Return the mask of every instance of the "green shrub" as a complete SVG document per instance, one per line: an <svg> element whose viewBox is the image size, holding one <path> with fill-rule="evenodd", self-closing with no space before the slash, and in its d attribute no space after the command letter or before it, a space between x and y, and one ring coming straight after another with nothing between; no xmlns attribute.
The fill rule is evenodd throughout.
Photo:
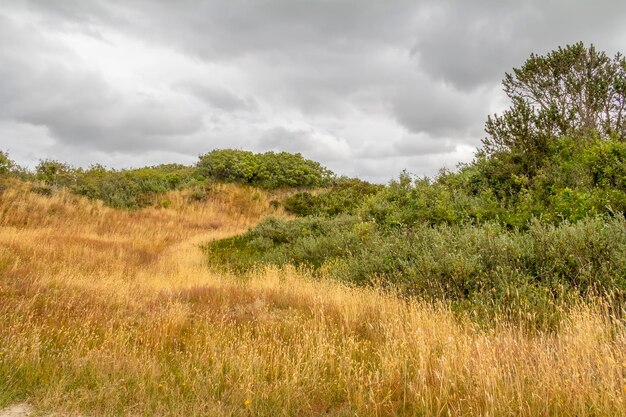
<svg viewBox="0 0 626 417"><path fill-rule="evenodd" d="M273 189L291 187L318 187L327 185L333 177L332 172L323 167L319 163L303 158L301 154L292 154L284 152L277 153L271 152L257 154L247 151L227 149L223 150L215 150L201 156L197 164L198 171L207 178L224 182L232 182L248 184L267 189Z"/></svg>
<svg viewBox="0 0 626 417"><path fill-rule="evenodd" d="M8 153L5 152L0 150L0 177L7 176L12 172L15 166L15 163L9 157Z"/></svg>
<svg viewBox="0 0 626 417"><path fill-rule="evenodd" d="M35 171L36 179L53 188L62 187L69 187L75 185L77 180L78 171L70 165L54 160L41 160L37 166Z"/></svg>
<svg viewBox="0 0 626 417"><path fill-rule="evenodd" d="M364 199L376 194L382 190L382 186L373 184L357 179L340 178L334 182L330 189L323 191L318 194L314 194L307 192L296 193L283 201L283 206L287 212L299 216L336 216L340 214L356 214L357 210L362 203Z"/></svg>
<svg viewBox="0 0 626 417"><path fill-rule="evenodd" d="M339 216L329 219L311 217L290 221L270 217L261 222L254 228L242 235L210 243L204 247L213 264L223 266L229 269L241 272L248 270L259 264L266 264L283 265L288 263L307 267L318 268L330 259L345 256L346 251L350 251L350 245L358 243L358 236L353 227L359 220L353 216Z"/></svg>
<svg viewBox="0 0 626 417"><path fill-rule="evenodd" d="M155 204L165 208L170 205L164 200L158 200L158 196L168 191L173 190L192 187L197 187L205 181L195 168L174 164L169 164L130 170L117 170L107 169L100 165L95 165L86 170L77 170L76 179L71 189L74 193L101 200L106 204L114 208L135 209Z"/></svg>
<svg viewBox="0 0 626 417"><path fill-rule="evenodd" d="M617 141L604 141L598 140L591 146L586 149L582 159L588 168L595 186L622 190L626 190L626 143Z"/></svg>

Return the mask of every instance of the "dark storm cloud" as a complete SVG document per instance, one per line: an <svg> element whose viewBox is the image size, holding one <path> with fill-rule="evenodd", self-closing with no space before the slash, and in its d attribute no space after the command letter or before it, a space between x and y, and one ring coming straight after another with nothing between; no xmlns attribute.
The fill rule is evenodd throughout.
<svg viewBox="0 0 626 417"><path fill-rule="evenodd" d="M404 168L428 175L471 155L471 148L480 143L485 116L506 106L498 87L505 71L520 65L531 52L541 53L581 39L611 53L624 48L626 8L620 1L574 2L564 0L386 1L231 0L227 1L69 0L14 0L0 10L0 132L12 135L0 138L0 148L25 149L20 134L36 134L61 159L81 161L89 155L114 160L151 163L171 155L184 162L214 147L235 147L259 151L286 150L317 159L339 172L384 181ZM103 58L90 48L99 47L111 56ZM26 153L14 157L32 158Z"/></svg>
<svg viewBox="0 0 626 417"><path fill-rule="evenodd" d="M410 27L407 23L414 7L410 2L387 2L360 0L338 1L273 0L248 1L244 0L214 1L181 0L176 2L139 0L85 2L80 0L63 0L51 2L46 0L36 0L29 2L52 18L65 24L83 21L94 23L114 24L139 33L144 37L175 45L206 59L229 59L248 54L297 52L307 48L319 49L336 48L349 50L357 44L364 48L368 48L377 43L395 43L404 39L410 32Z"/></svg>
<svg viewBox="0 0 626 417"><path fill-rule="evenodd" d="M444 80L461 89L468 90L484 84L491 84L502 78L504 71L510 71L512 66L520 66L531 52L544 53L553 49L580 41L597 44L600 49L611 50L624 41L620 35L626 15L626 7L618 0L582 1L560 0L534 1L525 0L516 1L477 0L472 2L454 1L429 1L424 3L416 32L417 38L412 50L418 59L420 67L434 78Z"/></svg>
<svg viewBox="0 0 626 417"><path fill-rule="evenodd" d="M455 135L463 139L467 132L480 135L485 109L487 105L488 95L476 94L468 94L464 92L460 92L444 84L430 81L432 82L413 83L395 93L392 98L393 112L398 121L412 133L426 133L435 137Z"/></svg>

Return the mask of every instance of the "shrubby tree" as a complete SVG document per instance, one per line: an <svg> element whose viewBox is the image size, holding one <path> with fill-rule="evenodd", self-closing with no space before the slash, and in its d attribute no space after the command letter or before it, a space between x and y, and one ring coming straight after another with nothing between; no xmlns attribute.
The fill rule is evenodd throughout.
<svg viewBox="0 0 626 417"><path fill-rule="evenodd" d="M19 165L12 160L9 155L8 152L0 150L0 179L5 178L11 177L20 179L25 180L32 180L33 178L32 173L23 167Z"/></svg>
<svg viewBox="0 0 626 417"><path fill-rule="evenodd" d="M219 181L230 182L252 182L258 174L259 168L259 161L252 152L240 150L225 149L223 150L215 150L201 156L197 166L199 171L204 175Z"/></svg>
<svg viewBox="0 0 626 417"><path fill-rule="evenodd" d="M488 117L485 127L487 135L474 163L461 169L461 176L471 180L465 184L465 189L474 195L490 192L502 208L500 218L505 218L507 223L522 226L533 217L540 217L545 221L558 222L562 220L576 221L586 216L606 212L623 212L626 206L623 184L624 179L622 166L626 161L621 145L626 144L626 61L620 53L611 58L591 45L587 48L582 42L552 51L544 56L532 54L523 66L506 75L503 81L504 91L511 100L511 107L500 115Z"/></svg>
<svg viewBox="0 0 626 417"><path fill-rule="evenodd" d="M487 138L483 141L483 151L488 155L502 151L525 152L531 167L536 164L541 154L545 152L549 140L558 136L598 134L602 138L614 137L621 141L626 141L626 61L620 53L611 59L592 45L588 47L580 42L551 52L544 56L532 54L521 68L514 68L512 73L507 73L503 81L504 91L512 102L512 106L501 115L490 116L486 123Z"/></svg>
<svg viewBox="0 0 626 417"><path fill-rule="evenodd" d="M76 182L77 172L71 165L54 160L41 160L36 168L36 178L41 181L42 181L47 185L56 188L62 186L68 186L72 185Z"/></svg>
<svg viewBox="0 0 626 417"><path fill-rule="evenodd" d="M0 176L4 176L9 174L14 168L15 166L14 162L10 159L8 153L4 152L5 151L0 151Z"/></svg>

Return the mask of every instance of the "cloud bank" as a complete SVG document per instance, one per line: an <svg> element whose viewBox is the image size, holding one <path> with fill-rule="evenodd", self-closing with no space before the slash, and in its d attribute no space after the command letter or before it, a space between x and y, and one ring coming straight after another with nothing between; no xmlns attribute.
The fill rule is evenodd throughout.
<svg viewBox="0 0 626 417"><path fill-rule="evenodd" d="M361 0L333 1L275 0L243 1L144 1L18 0L2 6L0 21L0 146L19 162L33 167L39 158L54 158L81 165L99 162L113 167L136 166L166 162L192 163L198 155L215 148L239 148L257 151L280 150L299 152L326 165L338 173L385 183L404 169L425 176L470 159L483 136L483 124L487 115L507 106L499 87L504 73L521 64L531 52L541 53L581 40L613 54L624 45L626 6L620 1L572 2L563 0L541 1L444 1L386 2Z"/></svg>

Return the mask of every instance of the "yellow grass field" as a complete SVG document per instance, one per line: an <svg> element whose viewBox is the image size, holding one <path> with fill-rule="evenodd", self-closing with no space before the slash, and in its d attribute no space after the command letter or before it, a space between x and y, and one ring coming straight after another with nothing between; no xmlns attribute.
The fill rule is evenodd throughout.
<svg viewBox="0 0 626 417"><path fill-rule="evenodd" d="M601 314L601 306L581 306L568 313L560 329L553 333L538 333L513 324L496 324L488 330L457 318L444 306L429 305L372 289L352 288L323 278L317 280L293 269L264 269L245 277L221 275L203 261L200 243L240 233L273 211L264 192L223 185L204 202L187 203L184 192L170 193L171 206L130 212L114 210L60 191L48 198L29 191L29 185L14 182L0 197L0 409L26 401L41 415L128 416L626 416L626 325Z"/></svg>

